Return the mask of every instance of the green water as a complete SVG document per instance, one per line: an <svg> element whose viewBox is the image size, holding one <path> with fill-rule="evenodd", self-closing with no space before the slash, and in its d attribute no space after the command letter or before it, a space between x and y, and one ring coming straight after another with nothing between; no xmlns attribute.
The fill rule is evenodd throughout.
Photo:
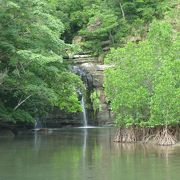
<svg viewBox="0 0 180 180"><path fill-rule="evenodd" d="M51 130L47 133L22 134L13 139L7 138L0 138L0 180L180 180L180 146L170 147L161 147L146 145L146 146L139 144L114 144L112 140L116 129L110 128L77 129L71 129Z"/></svg>

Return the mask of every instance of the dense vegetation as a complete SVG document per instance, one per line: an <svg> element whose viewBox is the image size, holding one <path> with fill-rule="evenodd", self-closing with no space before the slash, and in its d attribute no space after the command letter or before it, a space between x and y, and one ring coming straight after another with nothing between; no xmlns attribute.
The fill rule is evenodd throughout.
<svg viewBox="0 0 180 180"><path fill-rule="evenodd" d="M77 96L76 89L80 88L81 82L77 76L69 72L68 69L67 63L63 62L63 56L68 50L73 51L76 49L72 45L66 44L60 39L61 35L64 31L64 26L61 21L57 16L53 5L44 0L2 0L0 8L0 20L1 24L0 31L0 124L14 123L17 124L34 124L34 117L41 116L45 113L50 111L51 107L55 106L68 111L73 112L80 111L81 109Z"/></svg>
<svg viewBox="0 0 180 180"><path fill-rule="evenodd" d="M104 51L108 51L110 47L117 46L121 46L130 40L133 41L137 41L141 40L145 38L149 23L154 19L158 18L159 19L163 18L165 12L170 8L167 0L136 0L132 1L128 0L58 0L58 4L57 8L59 13L59 17L62 17L62 22L65 24L66 30L64 34L64 39L68 42L72 42L74 36L80 36L81 41L81 45L84 50L96 54L100 54Z"/></svg>
<svg viewBox="0 0 180 180"><path fill-rule="evenodd" d="M113 112L115 113L117 124L120 128L117 133L115 141L122 142L135 142L140 140L145 142L152 140L161 145L167 145L174 144L178 135L180 122L179 115L180 102L178 101L180 93L180 76L179 47L179 35L177 32L177 22L171 25L166 18L162 21L153 21L150 27L147 39L138 43L129 43L122 48L112 49L106 58L106 62L112 66L106 72L106 80L105 85L107 96L111 100ZM172 18L177 18L175 11Z"/></svg>
<svg viewBox="0 0 180 180"><path fill-rule="evenodd" d="M81 110L77 95L77 90L82 88L81 80L75 75L69 71L68 63L62 58L78 51L85 53L91 53L95 55L101 55L108 54L105 61L112 66L106 71L105 88L108 100L111 104L116 123L120 128L116 137L116 141L129 142L141 140L147 141L153 138L157 140L159 144L173 144L176 140L177 128L180 124L179 113L180 104L177 100L180 93L179 85L180 81L179 76L179 37L178 32L179 28L178 13L179 6L176 0L171 1L167 0L112 0L2 0L0 8L0 20L1 24L0 29L0 126L4 124L33 124L36 117L41 117L55 107L71 112L75 112ZM93 102L94 109L99 110L98 92L94 92L90 97ZM77 42L79 46L75 45Z"/></svg>

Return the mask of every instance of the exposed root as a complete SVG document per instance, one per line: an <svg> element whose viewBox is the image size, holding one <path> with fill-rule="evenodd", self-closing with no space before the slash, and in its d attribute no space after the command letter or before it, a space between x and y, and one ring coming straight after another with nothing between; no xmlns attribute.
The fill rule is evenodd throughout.
<svg viewBox="0 0 180 180"><path fill-rule="evenodd" d="M114 142L127 143L131 143L135 142L140 141L144 143L150 143L157 144L163 146L174 145L180 138L179 139L180 134L180 130L179 126L175 127L169 126L164 126L166 127L161 126L154 128L141 128L137 126L131 126L133 127L126 128L122 127L117 130L114 140Z"/></svg>
<svg viewBox="0 0 180 180"><path fill-rule="evenodd" d="M174 136L176 137L177 141L180 141L180 126L178 126L172 129L176 129L175 130Z"/></svg>
<svg viewBox="0 0 180 180"><path fill-rule="evenodd" d="M129 143L135 142L137 141L136 136L136 135L135 131L133 127L129 127L131 128L119 128L115 136L114 141L115 142L117 142L126 143L124 142Z"/></svg>
<svg viewBox="0 0 180 180"><path fill-rule="evenodd" d="M116 133L115 135L114 142L122 142L122 128L119 128Z"/></svg>
<svg viewBox="0 0 180 180"><path fill-rule="evenodd" d="M156 134L153 140L154 140L155 143L159 145L165 146L169 145L173 145L176 144L177 140L174 135L172 135L170 131L169 131L167 127L165 128L161 129L163 130L158 129Z"/></svg>
<svg viewBox="0 0 180 180"><path fill-rule="evenodd" d="M142 141L143 143L147 143L152 140L152 139L155 135L154 136L153 129L151 128L143 128L142 133L143 131L142 136Z"/></svg>
<svg viewBox="0 0 180 180"><path fill-rule="evenodd" d="M131 142L136 142L137 140L136 141L136 136L134 128L130 127L131 128L124 129L124 130L122 138L122 142L133 143Z"/></svg>

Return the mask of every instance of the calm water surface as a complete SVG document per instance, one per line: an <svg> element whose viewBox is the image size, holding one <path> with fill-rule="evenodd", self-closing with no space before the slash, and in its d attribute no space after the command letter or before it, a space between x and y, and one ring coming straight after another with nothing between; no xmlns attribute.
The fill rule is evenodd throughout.
<svg viewBox="0 0 180 180"><path fill-rule="evenodd" d="M51 130L47 133L36 133L27 135L20 135L14 139L4 138L0 138L0 180L180 180L180 146L170 147L162 147L146 145L146 146L139 144L114 144L112 140L116 130L112 128L95 128L87 129L75 128L73 129L67 129Z"/></svg>

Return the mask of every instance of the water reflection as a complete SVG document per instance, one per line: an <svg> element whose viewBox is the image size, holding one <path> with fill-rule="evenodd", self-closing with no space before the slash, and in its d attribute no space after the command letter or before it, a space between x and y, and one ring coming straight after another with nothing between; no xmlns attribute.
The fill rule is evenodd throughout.
<svg viewBox="0 0 180 180"><path fill-rule="evenodd" d="M131 154L136 154L137 152L141 152L141 154L145 156L148 155L150 154L148 153L154 153L156 156L161 157L165 157L167 158L172 155L179 153L178 148L179 145L171 146L159 146L151 144L135 143L115 143L113 144L116 151L122 154L125 153L128 155Z"/></svg>
<svg viewBox="0 0 180 180"><path fill-rule="evenodd" d="M32 180L86 180L90 179L95 180L117 180L115 179L130 180L157 180L174 180L179 179L180 157L180 146L166 147L162 147L144 144L121 144L113 143L112 140L116 130L112 128L104 128L78 129L71 129L51 130L45 133L41 132L36 132L31 135L20 136L15 139L0 139L0 152L1 156L0 163L0 180L22 180L27 179Z"/></svg>
<svg viewBox="0 0 180 180"><path fill-rule="evenodd" d="M84 128L84 132L83 145L83 159L85 159L86 155L87 139L87 135L88 131L87 133L87 128Z"/></svg>

